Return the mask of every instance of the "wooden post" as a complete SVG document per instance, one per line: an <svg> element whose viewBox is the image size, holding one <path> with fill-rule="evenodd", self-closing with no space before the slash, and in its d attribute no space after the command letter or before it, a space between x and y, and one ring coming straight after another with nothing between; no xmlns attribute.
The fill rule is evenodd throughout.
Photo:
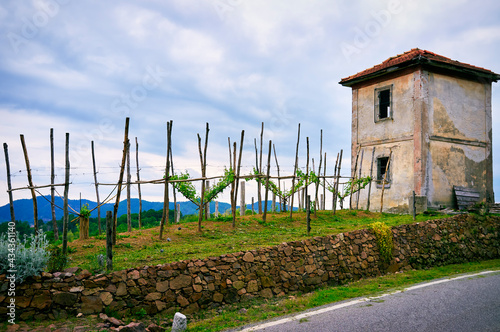
<svg viewBox="0 0 500 332"><path fill-rule="evenodd" d="M300 137L300 122L298 125L298 135L296 147L295 163L294 167L294 171L292 179L291 199L290 204L290 219L292 219L294 196L295 178L296 174L298 165L298 153Z"/></svg>
<svg viewBox="0 0 500 332"><path fill-rule="evenodd" d="M79 229L80 235L80 240L84 240L89 238L89 218L84 216L81 216L80 214L79 218L80 226L80 231Z"/></svg>
<svg viewBox="0 0 500 332"><path fill-rule="evenodd" d="M136 158L137 180L139 205L138 218L138 226L140 230L142 227L142 201L140 181L140 170L139 166L138 147L139 149L138 141L137 137L135 137L136 147Z"/></svg>
<svg viewBox="0 0 500 332"><path fill-rule="evenodd" d="M51 213L52 217L53 229L54 238L56 241L59 239L59 235L56 216L55 211L55 189L54 185L55 177L54 147L53 128L51 128L50 131L50 138L51 160Z"/></svg>
<svg viewBox="0 0 500 332"><path fill-rule="evenodd" d="M335 185L335 190L334 209L334 214L336 213L337 197L339 181L340 181L341 167L343 151L341 148L339 162L337 170L336 180Z"/></svg>
<svg viewBox="0 0 500 332"><path fill-rule="evenodd" d="M353 197L352 191L354 188L354 183L356 179L356 174L358 163L359 156L361 148L361 146L360 146L357 151L356 158L355 162L354 171L351 170L352 178L351 190L351 194L349 196L349 209L352 210L352 195Z"/></svg>
<svg viewBox="0 0 500 332"><path fill-rule="evenodd" d="M244 216L246 211L245 196L245 181L240 181L241 190L240 197L240 216Z"/></svg>
<svg viewBox="0 0 500 332"><path fill-rule="evenodd" d="M252 215L256 214L255 213L254 200L254 197L252 197L252 207L251 205Z"/></svg>
<svg viewBox="0 0 500 332"><path fill-rule="evenodd" d="M117 217L118 209L122 187L123 177L126 159L127 145L128 141L129 121L129 117L127 117L125 122L124 143L122 158L119 177L117 190L116 201L113 210L113 245L116 245L117 232L116 227L117 229Z"/></svg>
<svg viewBox="0 0 500 332"><path fill-rule="evenodd" d="M16 220L15 221L14 207L14 203L13 198L11 181L10 164L8 152L8 147L7 142L3 144L6 164L7 180L8 191L9 199L11 222L15 224Z"/></svg>
<svg viewBox="0 0 500 332"><path fill-rule="evenodd" d="M307 195L306 198L306 214L307 230L307 234L309 237L311 228L310 223L310 195Z"/></svg>
<svg viewBox="0 0 500 332"><path fill-rule="evenodd" d="M242 130L241 134L240 147L238 159L238 163L236 169L236 174L235 179L236 183L235 192L235 203L238 192L238 187L240 175L240 171L242 155L244 140L244 130ZM236 217L235 210L234 208L233 217L233 228L235 228L235 221ZM236 163L236 149L234 152L234 160Z"/></svg>
<svg viewBox="0 0 500 332"><path fill-rule="evenodd" d="M217 218L219 217L219 202L217 201L215 201L215 209L214 213L216 219Z"/></svg>
<svg viewBox="0 0 500 332"><path fill-rule="evenodd" d="M208 142L209 126L208 122L207 124L206 122L206 129L205 140L204 153L202 152L201 145L201 138L199 134L197 135L198 137L198 143L200 159L201 166L201 170L203 181L202 179L201 193L199 209L198 230L199 233L203 232L202 231L201 225L203 216L204 200L205 188L206 180L204 179L206 175L206 154Z"/></svg>
<svg viewBox="0 0 500 332"><path fill-rule="evenodd" d="M174 205L174 216L177 215L179 216L177 223L180 221L180 211L177 203L176 196L176 189L173 183L172 184L173 201ZM170 158L171 174L173 175L176 173L174 172L173 155L172 148L170 148ZM140 195L140 190L139 193Z"/></svg>
<svg viewBox="0 0 500 332"><path fill-rule="evenodd" d="M63 234L62 251L63 255L67 255L67 238L69 218L68 209L68 203L69 185L70 171L69 148L69 133L66 133L65 154L65 181L64 192L63 215Z"/></svg>
<svg viewBox="0 0 500 332"><path fill-rule="evenodd" d="M106 258L107 256L106 262L107 270L109 271L113 270L113 252L112 254L113 240L114 236L113 235L113 219L112 212L107 210L106 215Z"/></svg>
<svg viewBox="0 0 500 332"><path fill-rule="evenodd" d="M361 157L359 166L359 170L358 179L361 178L362 170L363 160L364 154L364 150L362 150L361 153ZM360 191L358 187L356 203L356 210L358 210L359 206Z"/></svg>
<svg viewBox="0 0 500 332"><path fill-rule="evenodd" d="M273 145L273 148L275 159L277 171L278 179L278 190L281 194L281 183L280 174L280 170L279 166L276 152L274 143ZM283 201L281 196L279 197L280 203L280 211L283 211Z"/></svg>
<svg viewBox="0 0 500 332"><path fill-rule="evenodd" d="M373 147L372 152L371 164L370 171L370 177L372 180L370 180L368 188L367 208L367 211L371 210L370 209L370 204L371 188L373 180L373 168L374 161L375 147Z"/></svg>
<svg viewBox="0 0 500 332"><path fill-rule="evenodd" d="M259 169L259 176L262 172L262 163L263 143L263 138L264 126L264 122L262 122L260 138L260 153L258 171ZM262 210L262 201L261 188L261 184L262 183L258 182L258 203L259 213L260 215L263 211Z"/></svg>
<svg viewBox="0 0 500 332"><path fill-rule="evenodd" d="M34 222L35 234L39 233L38 232L38 225L37 204L37 200L35 190L33 184L30 165L29 161L28 154L24 138L24 135L21 134L20 137L21 142L26 164L28 181L32 197L33 203Z"/></svg>
<svg viewBox="0 0 500 332"><path fill-rule="evenodd" d="M304 191L305 191L304 194L306 199L306 211L310 211L310 197L308 194L309 176L309 137L306 137L306 151L307 155L306 164L306 177ZM308 200L309 200L308 203L307 200Z"/></svg>
<svg viewBox="0 0 500 332"><path fill-rule="evenodd" d="M127 160L126 164L127 170L127 183L126 187L127 191L127 231L130 232L132 231L131 222L131 187L130 189L131 184L130 159L130 140L128 140L127 143Z"/></svg>
<svg viewBox="0 0 500 332"><path fill-rule="evenodd" d="M171 136L173 120L169 121L171 122L167 122L167 151L166 156L165 173L164 196L164 200L162 218L160 224L160 230L159 239L162 240L163 236L163 231L165 223L168 224L169 218L169 200L168 183L170 175L169 174L170 164L170 160ZM202 200L203 198L203 191L202 193ZM200 212L202 209L200 206Z"/></svg>
<svg viewBox="0 0 500 332"><path fill-rule="evenodd" d="M392 154L392 150L390 150L390 152L387 164L386 165L386 169L384 175L384 176L382 184L381 201L380 213L382 213L383 209L383 201L385 186L385 184L390 163Z"/></svg>
<svg viewBox="0 0 500 332"><path fill-rule="evenodd" d="M230 198L231 206L231 215L233 220L232 225L233 229L235 226L235 222L236 200L235 194L236 182L236 178L235 176L231 184ZM232 155L231 150L231 142L229 137L228 136L229 157L230 169L233 170L234 174L236 174L236 142L233 143L234 152ZM233 157L234 155L234 163L233 161Z"/></svg>
<svg viewBox="0 0 500 332"><path fill-rule="evenodd" d="M272 145L272 141L270 139L269 141L268 155L267 168L266 182L265 191L264 207L263 216L263 221L266 222L267 215L268 199L268 195L269 189L268 191L269 186L270 170L271 150Z"/></svg>
<svg viewBox="0 0 500 332"><path fill-rule="evenodd" d="M325 151L324 158L324 169L323 186L323 199L322 197L323 210L326 210L326 175L327 167L326 169L327 161L327 154Z"/></svg>
<svg viewBox="0 0 500 332"><path fill-rule="evenodd" d="M273 191L272 198L272 213L275 213L276 211L276 195Z"/></svg>
<svg viewBox="0 0 500 332"><path fill-rule="evenodd" d="M322 194L320 194L320 210L323 210L321 211L325 210L324 203L325 203L324 200L324 195Z"/></svg>
<svg viewBox="0 0 500 332"><path fill-rule="evenodd" d="M321 174L321 169L323 161L322 160L323 155L322 150L323 135L323 131L321 128L320 135L320 157L317 177L318 175L318 181ZM315 203L317 208L314 211L314 216L317 217L317 210L321 208L319 204L320 202L318 199L319 182L318 182L316 183L315 184Z"/></svg>
<svg viewBox="0 0 500 332"><path fill-rule="evenodd" d="M181 212L180 209L180 205L178 202L176 205L176 223L179 223L180 221Z"/></svg>
<svg viewBox="0 0 500 332"><path fill-rule="evenodd" d="M206 202L204 209L205 219L206 220L208 220L210 216L210 201ZM210 186L210 182L208 179L206 182L206 190L208 193Z"/></svg>
<svg viewBox="0 0 500 332"><path fill-rule="evenodd" d="M96 194L97 204L97 211L98 231L99 235L101 235L101 227L100 202L98 186L97 175L95 160L94 145L94 141L91 141L91 149L93 168L94 178Z"/></svg>

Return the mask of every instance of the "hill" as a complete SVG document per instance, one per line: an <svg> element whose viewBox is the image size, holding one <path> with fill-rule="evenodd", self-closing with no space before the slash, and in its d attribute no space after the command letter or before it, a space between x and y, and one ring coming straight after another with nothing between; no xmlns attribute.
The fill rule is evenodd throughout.
<svg viewBox="0 0 500 332"><path fill-rule="evenodd" d="M33 201L30 199L21 199L14 201L14 209L16 220L23 221L27 221L33 225ZM38 218L44 221L48 221L52 220L51 206L50 201L50 196L37 196ZM182 215L196 214L197 210L196 205L189 201L179 202ZM153 202L142 200L142 210L147 211L151 209L155 210L159 210L163 209L163 202ZM10 208L8 203L0 208L0 222L10 221ZM57 196L55 199L56 211L56 219L63 218L63 199ZM76 211L80 211L80 200L67 200L70 207L69 212L75 214L71 209L72 208ZM105 204L101 208L101 218L105 218L106 211L113 211L114 202ZM124 200L120 202L118 210L118 217L127 213L127 202ZM131 200L131 213L138 213L139 209L139 200L135 198ZM230 204L219 201L219 213L223 213L230 208ZM96 202L84 199L82 199L81 204L88 204L91 210L97 206ZM210 205L212 214L215 209L215 204L213 201ZM97 209L91 213L91 217L97 217ZM175 208L173 202L170 202L169 207L171 209Z"/></svg>

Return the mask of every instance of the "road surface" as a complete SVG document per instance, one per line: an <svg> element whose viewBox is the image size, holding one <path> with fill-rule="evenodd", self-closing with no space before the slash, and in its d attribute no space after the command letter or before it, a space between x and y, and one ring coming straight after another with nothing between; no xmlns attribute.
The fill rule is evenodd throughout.
<svg viewBox="0 0 500 332"><path fill-rule="evenodd" d="M420 332L431 331L435 332L444 331L500 331L500 271L486 271L480 273L439 280L409 287L404 290L374 297L351 300L320 307L292 316L241 328L233 331L301 332L339 331L343 332L376 331Z"/></svg>

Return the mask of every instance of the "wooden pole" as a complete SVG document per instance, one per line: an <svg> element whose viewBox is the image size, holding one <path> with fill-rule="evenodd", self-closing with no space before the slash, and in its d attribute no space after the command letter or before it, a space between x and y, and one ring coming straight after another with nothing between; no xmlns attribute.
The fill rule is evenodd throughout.
<svg viewBox="0 0 500 332"><path fill-rule="evenodd" d="M27 171L28 182L30 187L33 187L33 185L31 171L27 150L24 138L24 134L23 136L21 133L20 138L24 154ZM39 233L38 232L38 223L37 206L37 202L35 190L31 188L31 192L33 203L34 218L34 222L35 234Z"/></svg>
<svg viewBox="0 0 500 332"><path fill-rule="evenodd" d="M64 256L67 255L67 238L69 218L68 209L68 203L69 185L70 171L69 148L69 133L66 133L65 154L65 181L64 192L63 215L63 235L62 252Z"/></svg>
<svg viewBox="0 0 500 332"><path fill-rule="evenodd" d="M311 228L310 223L311 218L310 217L310 195L306 195L306 216L307 230L307 234L309 237Z"/></svg>
<svg viewBox="0 0 500 332"><path fill-rule="evenodd" d="M323 155L322 151L323 135L323 131L321 128L320 135L320 157L318 169L318 181L321 174L322 160ZM315 183L315 203L317 208L314 211L314 216L317 217L317 211L320 207L319 205L318 194L319 186L319 182L317 183Z"/></svg>
<svg viewBox="0 0 500 332"><path fill-rule="evenodd" d="M341 148L340 155L340 156L338 168L338 172L335 185L335 192L338 193L338 189L340 178L341 172L341 168L343 151ZM335 199L334 210L334 214L336 213L336 209L337 197L338 197L336 194Z"/></svg>
<svg viewBox="0 0 500 332"><path fill-rule="evenodd" d="M374 161L375 147L373 147L372 152L371 164L370 171L370 178L372 179L369 183L368 188L367 208L367 211L371 210L370 209L370 204L371 188L373 179L373 167Z"/></svg>
<svg viewBox="0 0 500 332"><path fill-rule="evenodd" d="M327 154L325 151L324 156L324 169L323 186L323 199L322 197L323 210L326 210L326 183L327 159Z"/></svg>
<svg viewBox="0 0 500 332"><path fill-rule="evenodd" d="M119 177L117 190L116 201L113 210L113 245L116 245L117 231L117 217L120 198L122 187L123 178L126 159L127 147L128 142L129 120L129 116L126 119L125 125L124 140L123 144L124 144L121 164Z"/></svg>
<svg viewBox="0 0 500 332"><path fill-rule="evenodd" d="M260 149L259 166L258 170L260 175L262 172L262 163L263 143L263 138L264 126L264 122L262 122L260 138ZM261 188L261 184L262 183L258 182L258 201L259 214L263 212L262 209L262 199Z"/></svg>
<svg viewBox="0 0 500 332"><path fill-rule="evenodd" d="M106 266L108 271L114 270L113 269L113 255L112 251L113 243L113 219L112 212L107 210L106 215L106 258L107 256L106 262Z"/></svg>
<svg viewBox="0 0 500 332"><path fill-rule="evenodd" d="M140 183L138 183L138 196L139 202L138 221L138 226L140 230L142 227L142 203L141 188ZM136 147L136 166L137 178L137 182L141 182L140 181L140 170L139 166L138 147L139 149L138 141L137 137L135 137Z"/></svg>
<svg viewBox="0 0 500 332"><path fill-rule="evenodd" d="M215 218L218 218L219 214L219 203L217 200L215 203L215 210L214 215L215 213Z"/></svg>
<svg viewBox="0 0 500 332"><path fill-rule="evenodd" d="M131 221L131 184L130 186L131 181L130 160L130 140L128 140L127 145L127 159L126 163L127 173L127 183L126 187L127 191L127 228L128 232L132 232Z"/></svg>
<svg viewBox="0 0 500 332"><path fill-rule="evenodd" d="M356 158L355 162L354 171L351 170L352 178L351 190L351 194L349 196L349 209L352 210L352 198L353 196L352 191L354 188L354 183L356 179L356 174L357 170L358 162L361 146L360 146L357 151Z"/></svg>
<svg viewBox="0 0 500 332"><path fill-rule="evenodd" d="M304 194L306 199L306 201L309 199L309 202L306 202L306 210L310 210L310 200L310 196L308 196L309 174L309 137L306 137L306 151L307 155L306 164L306 177L304 190L305 190Z"/></svg>
<svg viewBox="0 0 500 332"><path fill-rule="evenodd" d="M278 177L278 190L281 194L281 180L279 179L280 175L280 171L278 161L276 152L274 143L273 145L273 149L276 165ZM279 197L280 203L280 211L283 211L283 201L281 196Z"/></svg>
<svg viewBox="0 0 500 332"><path fill-rule="evenodd" d="M257 141L255 137L254 139L255 159L255 166L257 173L259 177L256 179L257 185L257 193L258 209L259 213L262 213L261 204L260 184L261 178L260 179L261 171L259 168L259 165Z"/></svg>
<svg viewBox="0 0 500 332"><path fill-rule="evenodd" d="M271 152L272 142L270 139L269 142L268 154L267 169L267 173L265 191L264 209L263 214L263 221L266 222L267 213L268 201L268 195L269 189L268 191L269 186L270 168Z"/></svg>
<svg viewBox="0 0 500 332"><path fill-rule="evenodd" d="M198 143L200 159L202 177L205 178L206 174L206 154L208 142L209 126L208 122L207 124L206 122L206 129L205 140L204 153L202 152L201 145L201 138L199 134L197 135L198 137ZM202 223L204 203L205 186L206 180L204 179L202 180L201 195L199 207L198 232L202 233L201 223Z"/></svg>
<svg viewBox="0 0 500 332"><path fill-rule="evenodd" d="M165 173L164 196L164 200L162 218L160 224L160 230L159 239L162 240L163 236L163 232L164 226L169 220L169 200L168 183L170 175L169 174L170 164L170 160L171 136L173 122L172 120L169 122L167 122L167 151L166 156Z"/></svg>
<svg viewBox="0 0 500 332"><path fill-rule="evenodd" d="M335 209L337 193L336 194L335 188L337 172L338 163L339 159L339 153L338 152L334 169L334 173L332 189L333 193L332 198L332 210L335 214Z"/></svg>
<svg viewBox="0 0 500 332"><path fill-rule="evenodd" d="M272 198L272 206L271 204L272 213L275 213L276 211L276 195L273 191Z"/></svg>
<svg viewBox="0 0 500 332"><path fill-rule="evenodd" d="M386 167L382 184L381 201L380 213L382 213L383 209L383 202L385 186L386 181L390 163L392 154L392 150L390 150L390 152L387 164L386 163Z"/></svg>
<svg viewBox="0 0 500 332"><path fill-rule="evenodd" d="M358 179L361 178L363 162L364 152L364 150L362 150L361 153L361 157L359 167ZM360 191L358 187L356 203L356 210L358 210L359 206Z"/></svg>
<svg viewBox="0 0 500 332"><path fill-rule="evenodd" d="M245 196L245 181L240 181L240 185L241 187L240 192L241 190L240 197L240 216L244 216L246 211Z"/></svg>
<svg viewBox="0 0 500 332"><path fill-rule="evenodd" d="M55 181L55 176L54 145L53 128L51 128L50 131L50 138L51 160L51 213L52 217L53 229L54 238L56 241L59 240L59 235L56 216L55 211L55 189L54 185Z"/></svg>
<svg viewBox="0 0 500 332"><path fill-rule="evenodd" d="M236 173L235 180L236 178L235 198L235 203L238 192L238 187L240 175L241 162L244 140L244 131L243 129L241 133L240 146L238 159L238 163L236 169ZM233 218L233 229L235 226L235 211L234 209ZM234 152L236 159L236 149Z"/></svg>
<svg viewBox="0 0 500 332"><path fill-rule="evenodd" d="M256 214L255 213L254 201L254 197L253 196L251 201L252 201L251 211L252 209L252 215Z"/></svg>
<svg viewBox="0 0 500 332"><path fill-rule="evenodd" d="M235 227L236 211L236 199L235 195L236 181L237 181L236 176L235 176L231 184L231 190L230 194L231 206L232 226L233 228ZM233 148L234 152L235 153L231 154L231 146L230 139L228 136L229 151L229 155L230 167L233 171L235 175L236 173L236 142L233 143ZM234 161L233 163L233 159L234 157Z"/></svg>
<svg viewBox="0 0 500 332"><path fill-rule="evenodd" d="M294 196L295 178L296 174L298 165L298 153L300 137L300 122L298 125L298 135L296 147L295 163L294 167L294 171L292 181L291 197L290 206L290 219L292 219Z"/></svg>
<svg viewBox="0 0 500 332"><path fill-rule="evenodd" d="M209 201L205 203L204 212L205 216L205 220L208 220L210 216L210 201ZM210 186L210 182L208 179L206 182L206 190L208 193Z"/></svg>
<svg viewBox="0 0 500 332"><path fill-rule="evenodd" d="M7 142L3 144L6 164L7 180L8 191L9 199L11 222L15 224L16 220L15 219L14 206L13 195L11 189L11 179L10 164L8 152L8 147Z"/></svg>
<svg viewBox="0 0 500 332"><path fill-rule="evenodd" d="M94 141L91 141L91 149L93 168L94 178L96 194L97 204L97 211L98 231L99 235L101 235L101 227L100 202L98 186L97 175L95 159L94 146Z"/></svg>
<svg viewBox="0 0 500 332"><path fill-rule="evenodd" d="M176 195L176 191L174 183L172 183L172 189L174 204L174 216L178 215L178 217L177 224L180 220L180 209L177 204ZM174 172L173 155L172 149L170 146L170 158L171 174L173 175L176 173Z"/></svg>

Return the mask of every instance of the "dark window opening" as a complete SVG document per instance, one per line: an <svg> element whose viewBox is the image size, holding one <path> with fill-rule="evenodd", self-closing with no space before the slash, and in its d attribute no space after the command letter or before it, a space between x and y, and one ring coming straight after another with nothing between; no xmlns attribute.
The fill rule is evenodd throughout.
<svg viewBox="0 0 500 332"><path fill-rule="evenodd" d="M389 117L390 111L390 90L381 90L383 91L379 91L379 119L384 119Z"/></svg>
<svg viewBox="0 0 500 332"><path fill-rule="evenodd" d="M377 181L381 184L383 181L385 176L385 180L386 184L390 182L390 163L388 169L387 166L389 162L389 158L387 157L381 157L377 159ZM386 177L385 175L386 173L386 168L387 170L387 175Z"/></svg>
<svg viewBox="0 0 500 332"><path fill-rule="evenodd" d="M393 118L392 91L392 85L374 89L375 94L375 98L374 113L375 122L387 120Z"/></svg>

